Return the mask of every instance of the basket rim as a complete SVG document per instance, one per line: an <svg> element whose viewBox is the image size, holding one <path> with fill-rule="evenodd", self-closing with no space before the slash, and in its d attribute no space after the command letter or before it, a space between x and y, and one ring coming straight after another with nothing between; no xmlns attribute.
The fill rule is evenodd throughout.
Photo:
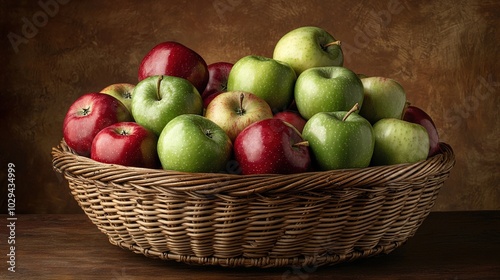
<svg viewBox="0 0 500 280"><path fill-rule="evenodd" d="M370 186L383 186L389 184L396 185L400 182L411 182L417 180L427 180L428 177L450 172L455 164L455 156L452 148L448 143L440 142L440 152L430 158L414 163L409 163L379 166L372 166L364 168L340 169L324 171L314 171L291 174L258 174L246 175L223 173L192 173L160 169L151 169L139 167L132 167L98 162L88 157L77 155L62 139L58 146L52 148L52 163L54 170L68 176L102 182L105 186L111 183L120 184L128 184L141 190L147 192L152 188L162 188L167 187L172 190L183 192L196 192L204 195L225 193L229 195L240 196L262 193L279 193L283 192L324 190L324 188L342 188Z"/></svg>

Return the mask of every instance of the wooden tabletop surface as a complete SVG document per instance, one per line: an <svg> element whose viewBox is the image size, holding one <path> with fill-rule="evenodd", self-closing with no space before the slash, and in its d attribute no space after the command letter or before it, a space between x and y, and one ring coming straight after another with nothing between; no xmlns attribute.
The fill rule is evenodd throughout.
<svg viewBox="0 0 500 280"><path fill-rule="evenodd" d="M110 244L106 236L97 229L85 215L17 215L15 220L10 220L5 214L0 216L3 223L7 224L7 230L2 226L0 241L1 254L3 259L0 279L190 279L298 279L302 280L317 279L500 279L500 211L477 211L473 212L431 212L417 232L406 244L389 254L339 265L323 267L288 267L267 269L251 268L230 268L188 265L172 261L164 261L145 257ZM15 272L9 271L9 255L13 255L8 243L15 240Z"/></svg>

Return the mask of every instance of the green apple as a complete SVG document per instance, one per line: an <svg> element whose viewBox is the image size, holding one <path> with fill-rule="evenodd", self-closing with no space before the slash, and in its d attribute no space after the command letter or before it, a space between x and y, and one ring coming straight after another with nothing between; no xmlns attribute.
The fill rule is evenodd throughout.
<svg viewBox="0 0 500 280"><path fill-rule="evenodd" d="M151 130L159 135L167 123L174 118L182 114L202 114L203 110L202 100L201 96L195 87L187 79L172 76L158 75L156 76L151 76L139 82L134 89L132 103L132 115L137 123Z"/></svg>
<svg viewBox="0 0 500 280"><path fill-rule="evenodd" d="M233 66L228 76L227 91L243 91L252 93L265 100L270 106L273 112L281 111L288 107L293 99L294 86L296 79L296 75L294 71L288 64L269 58L261 56L249 55L238 60Z"/></svg>
<svg viewBox="0 0 500 280"><path fill-rule="evenodd" d="M337 66L330 66L328 67L317 67L308 69L300 74L296 81L294 93L295 101L298 110L303 117L307 120L317 113L322 112L349 111L357 102L362 108L363 100L363 86L361 81L355 73L348 68Z"/></svg>
<svg viewBox="0 0 500 280"><path fill-rule="evenodd" d="M132 96L135 85L134 84L126 83L115 83L117 84L112 84L106 87L99 92L104 93L112 96L116 98L124 104L131 113L131 108Z"/></svg>
<svg viewBox="0 0 500 280"><path fill-rule="evenodd" d="M185 114L176 117L169 122L165 127L159 137L157 149L159 158L163 169L180 171L185 172L197 172L202 173L223 171L231 155L232 149L232 143L225 131L212 121L202 116L193 114Z"/></svg>
<svg viewBox="0 0 500 280"><path fill-rule="evenodd" d="M426 129L421 125L394 118L386 118L380 120L373 125L375 144L371 165L389 165L403 163L414 163L427 158L429 151L429 137Z"/></svg>
<svg viewBox="0 0 500 280"><path fill-rule="evenodd" d="M232 142L242 130L251 124L260 120L271 118L273 118L273 113L270 107L266 101L251 93L239 91L228 91L218 95L211 101L206 109L205 117L211 120L220 126L228 135Z"/></svg>
<svg viewBox="0 0 500 280"><path fill-rule="evenodd" d="M295 71L297 76L307 69L314 67L331 66L343 66L343 55L340 43L335 38L322 28L311 26L305 26L293 30L282 36L275 46L273 54L273 59L288 63Z"/></svg>
<svg viewBox="0 0 500 280"><path fill-rule="evenodd" d="M308 142L314 158L314 161L321 170L326 170L352 168L361 168L369 166L373 152L374 146L374 134L372 126L365 118L354 112L359 108L355 105L350 111L322 112L316 114L308 120L303 130L302 136Z"/></svg>
<svg viewBox="0 0 500 280"><path fill-rule="evenodd" d="M396 81L392 79L383 77L369 77L361 79L364 90L364 103L359 113L373 124L379 120L385 118L401 118L406 102L406 94L404 88Z"/></svg>

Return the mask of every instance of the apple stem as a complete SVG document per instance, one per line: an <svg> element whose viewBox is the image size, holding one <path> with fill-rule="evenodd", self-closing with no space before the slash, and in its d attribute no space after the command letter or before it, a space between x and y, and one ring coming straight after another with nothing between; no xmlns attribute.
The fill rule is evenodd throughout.
<svg viewBox="0 0 500 280"><path fill-rule="evenodd" d="M338 41L335 41L328 43L325 45L324 46L325 49L330 46L335 45L341 46L341 41L337 40Z"/></svg>
<svg viewBox="0 0 500 280"><path fill-rule="evenodd" d="M359 105L357 102L346 114L343 118L342 121L345 121L349 116L350 115L354 112L358 110L359 110Z"/></svg>
<svg viewBox="0 0 500 280"><path fill-rule="evenodd" d="M158 80L157 83L157 99L160 100L161 100L160 91L160 85L163 78L163 75L160 75Z"/></svg>
<svg viewBox="0 0 500 280"><path fill-rule="evenodd" d="M244 93L240 93L240 98L239 109L238 113L239 115L243 115L245 113L243 107Z"/></svg>
<svg viewBox="0 0 500 280"><path fill-rule="evenodd" d="M298 142L292 145L294 147L303 147L301 146L309 147L309 142L307 141L300 141L302 142Z"/></svg>

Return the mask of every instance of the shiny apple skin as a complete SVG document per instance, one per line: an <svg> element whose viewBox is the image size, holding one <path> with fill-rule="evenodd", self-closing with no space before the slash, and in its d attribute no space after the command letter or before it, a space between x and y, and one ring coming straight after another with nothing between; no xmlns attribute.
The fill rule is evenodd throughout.
<svg viewBox="0 0 500 280"><path fill-rule="evenodd" d="M311 161L309 147L301 145L296 146L297 143L303 142L303 139L298 131L291 125L279 119L272 118L259 121L249 126L237 136L234 143L235 157L241 168L242 174L287 174L305 172L310 170Z"/></svg>
<svg viewBox="0 0 500 280"><path fill-rule="evenodd" d="M86 157L90 156L92 141L99 131L108 126L118 122L127 121L133 121L133 117L124 104L114 97L108 94L91 92L84 94L75 100L69 108L63 122L63 136L66 144L78 154Z"/></svg>
<svg viewBox="0 0 500 280"><path fill-rule="evenodd" d="M403 120L410 122L419 124L423 126L427 130L429 137L430 148L428 158L440 152L439 135L436 127L434 122L430 116L422 109L416 106L410 105L405 108L403 115Z"/></svg>
<svg viewBox="0 0 500 280"><path fill-rule="evenodd" d="M177 42L167 41L159 44L152 48L145 56L142 60L139 67L138 78L141 81L150 76L163 75L180 77L188 80L195 86L199 93L203 92L207 84L209 77L208 67L204 59L195 51Z"/></svg>
<svg viewBox="0 0 500 280"><path fill-rule="evenodd" d="M157 144L158 138L155 133L134 122L121 122L109 126L101 130L96 136L93 141L91 151L91 158L102 163L117 164L127 166L149 168L159 168L160 165L157 152Z"/></svg>

